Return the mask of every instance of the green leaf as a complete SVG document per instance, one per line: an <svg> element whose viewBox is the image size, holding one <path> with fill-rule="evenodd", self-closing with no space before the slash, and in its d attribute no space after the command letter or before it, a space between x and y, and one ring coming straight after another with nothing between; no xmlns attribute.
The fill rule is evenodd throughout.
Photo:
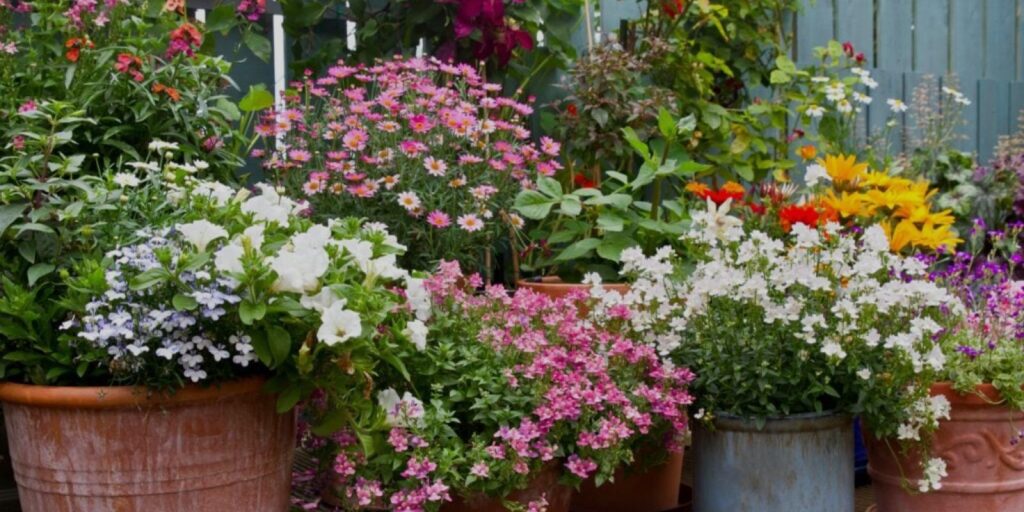
<svg viewBox="0 0 1024 512"><path fill-rule="evenodd" d="M271 367L273 366L273 356L268 343L267 337L263 331L253 330L250 334L252 339L252 343L254 352L264 366Z"/></svg>
<svg viewBox="0 0 1024 512"><path fill-rule="evenodd" d="M251 325L256 321L262 320L266 313L266 305L263 303L254 303L247 299L244 299L239 305L239 314L240 318L245 325Z"/></svg>
<svg viewBox="0 0 1024 512"><path fill-rule="evenodd" d="M193 310L198 307L198 302L194 297L181 293L177 293L172 299L172 304L177 311L184 311Z"/></svg>
<svg viewBox="0 0 1024 512"><path fill-rule="evenodd" d="M230 4L223 4L207 12L206 20L205 24L207 29L212 32L217 32L226 33L237 24L235 11L235 7Z"/></svg>
<svg viewBox="0 0 1024 512"><path fill-rule="evenodd" d="M563 196L560 206L561 213L573 217L579 215L582 210L582 205L580 200L578 197L571 195Z"/></svg>
<svg viewBox="0 0 1024 512"><path fill-rule="evenodd" d="M16 203L14 204L0 206L0 236L2 236L9 226L16 220L21 217L28 205L27 203Z"/></svg>
<svg viewBox="0 0 1024 512"><path fill-rule="evenodd" d="M616 193L604 196L591 198L586 201L586 204L595 206L606 205L610 205L620 210L626 210L632 203L634 198L630 195L621 193Z"/></svg>
<svg viewBox="0 0 1024 512"><path fill-rule="evenodd" d="M273 106L274 102L274 96L262 85L251 86L249 91L239 102L237 107L244 112L254 112L264 110Z"/></svg>
<svg viewBox="0 0 1024 512"><path fill-rule="evenodd" d="M676 124L677 133L684 134L692 133L696 129L697 125L697 121L695 115L691 113L684 117L680 118Z"/></svg>
<svg viewBox="0 0 1024 512"><path fill-rule="evenodd" d="M657 117L659 131L665 139L674 140L677 135L676 122L672 115L667 109L660 107L658 111L658 119Z"/></svg>
<svg viewBox="0 0 1024 512"><path fill-rule="evenodd" d="M697 162L690 160L686 160L677 165L674 170L674 174L681 176L689 176L709 170L713 166Z"/></svg>
<svg viewBox="0 0 1024 512"><path fill-rule="evenodd" d="M74 78L75 73L77 66L75 65L70 65L67 69L65 73L64 85L66 89L70 89L71 84Z"/></svg>
<svg viewBox="0 0 1024 512"><path fill-rule="evenodd" d="M292 340L290 335L287 330L277 325L269 325L266 330L267 341L275 367L286 361L291 353L292 347Z"/></svg>
<svg viewBox="0 0 1024 512"><path fill-rule="evenodd" d="M56 268L52 263L38 263L31 266L27 271L28 285L31 287L42 277L52 272Z"/></svg>
<svg viewBox="0 0 1024 512"><path fill-rule="evenodd" d="M130 280L129 286L131 290L136 291L147 289L162 283L166 281L170 277L168 272L163 268L155 268L146 271L136 276Z"/></svg>
<svg viewBox="0 0 1024 512"><path fill-rule="evenodd" d="M597 223L598 227L608 232L619 232L623 230L624 226L624 219L619 215L609 212L602 212L597 219Z"/></svg>
<svg viewBox="0 0 1024 512"><path fill-rule="evenodd" d="M788 74L781 70L776 69L771 72L770 77L770 83L774 85L779 84L785 84L790 82L792 78Z"/></svg>
<svg viewBox="0 0 1024 512"><path fill-rule="evenodd" d="M247 30L242 32L242 39L245 45L261 60L265 62L269 62L272 51L272 44L268 38L252 30Z"/></svg>
<svg viewBox="0 0 1024 512"><path fill-rule="evenodd" d="M324 415L320 422L312 427L311 430L316 436L327 437L340 430L345 426L347 417L346 413L340 409L332 409Z"/></svg>
<svg viewBox="0 0 1024 512"><path fill-rule="evenodd" d="M627 142L644 160L650 160L651 158L650 152L648 146L643 142L639 138L635 131L630 126L622 129L624 137Z"/></svg>
<svg viewBox="0 0 1024 512"><path fill-rule="evenodd" d="M637 245L636 241L630 237L620 233L614 233L604 238L601 243L597 248L598 255L605 259L616 262L619 261L622 251L630 247Z"/></svg>
<svg viewBox="0 0 1024 512"><path fill-rule="evenodd" d="M601 244L601 239L597 238L585 238L574 243L564 249L555 259L555 261L566 261L581 258L585 256Z"/></svg>
<svg viewBox="0 0 1024 512"><path fill-rule="evenodd" d="M525 217L534 220L541 220L548 216L555 202L542 194L534 190L523 190L517 196L514 205L514 209L521 213Z"/></svg>
<svg viewBox="0 0 1024 512"><path fill-rule="evenodd" d="M561 184L553 178L542 176L537 180L537 190L553 199L559 199L563 194L563 190Z"/></svg>
<svg viewBox="0 0 1024 512"><path fill-rule="evenodd" d="M603 109L599 108L594 108L590 113L592 118L597 122L599 126L603 128L608 123L609 117L608 112Z"/></svg>
<svg viewBox="0 0 1024 512"><path fill-rule="evenodd" d="M301 388L297 385L292 385L285 389L278 397L276 404L277 413L284 413L294 408L301 398Z"/></svg>

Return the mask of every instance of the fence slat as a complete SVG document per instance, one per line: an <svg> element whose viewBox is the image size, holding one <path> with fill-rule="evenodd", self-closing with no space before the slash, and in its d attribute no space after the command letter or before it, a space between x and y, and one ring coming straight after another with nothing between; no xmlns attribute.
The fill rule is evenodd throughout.
<svg viewBox="0 0 1024 512"><path fill-rule="evenodd" d="M1024 82L1014 82L1010 84L1010 125L1012 133L1024 129L1024 124L1021 123L1021 116L1024 109Z"/></svg>
<svg viewBox="0 0 1024 512"><path fill-rule="evenodd" d="M863 52L869 60L869 64L875 64L874 45L874 10L865 4L864 0L836 0L835 6L836 30L835 38L840 41L850 41L858 52Z"/></svg>
<svg viewBox="0 0 1024 512"><path fill-rule="evenodd" d="M912 2L908 0L877 0L877 46L878 50L875 60L875 65L881 68L896 71L904 72L911 69L913 62L913 35L914 27Z"/></svg>
<svg viewBox="0 0 1024 512"><path fill-rule="evenodd" d="M604 37L618 30L622 20L634 20L642 17L646 7L645 2L634 0L600 0L600 26Z"/></svg>
<svg viewBox="0 0 1024 512"><path fill-rule="evenodd" d="M952 66L951 71L964 81L977 79L983 77L985 61L979 57L980 44L983 40L983 11L978 0L951 0L952 18L951 28Z"/></svg>
<svg viewBox="0 0 1024 512"><path fill-rule="evenodd" d="M986 0L985 5L984 57L984 77L1008 82L1014 79L1014 64L1015 52L1010 48L1014 45L1016 24L1015 5L1015 0Z"/></svg>
<svg viewBox="0 0 1024 512"><path fill-rule="evenodd" d="M983 79L978 82L977 100L978 104L978 136L979 158L980 162L986 162L991 158L994 147L1000 135L1009 133L1010 106L1009 101L1009 83L988 79Z"/></svg>
<svg viewBox="0 0 1024 512"><path fill-rule="evenodd" d="M830 40L834 39L834 15L832 2L828 0L823 0L804 6L804 10L799 17L796 23L796 52L798 63L813 63L813 51L815 47L823 46Z"/></svg>
<svg viewBox="0 0 1024 512"><path fill-rule="evenodd" d="M947 0L929 0L916 2L914 29L914 71L924 73L931 73L939 75L945 74L948 69L949 5Z"/></svg>

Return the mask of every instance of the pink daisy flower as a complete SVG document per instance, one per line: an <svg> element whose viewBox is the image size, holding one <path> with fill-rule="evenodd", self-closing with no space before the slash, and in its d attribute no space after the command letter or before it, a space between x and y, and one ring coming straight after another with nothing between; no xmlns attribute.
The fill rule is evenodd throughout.
<svg viewBox="0 0 1024 512"><path fill-rule="evenodd" d="M465 214L467 215L460 216L457 221L458 225L464 230L468 232L473 232L481 230L484 226L484 222L475 214Z"/></svg>
<svg viewBox="0 0 1024 512"><path fill-rule="evenodd" d="M451 222L449 215L439 210L435 210L428 215L426 220L428 224L436 228L442 229L450 226Z"/></svg>

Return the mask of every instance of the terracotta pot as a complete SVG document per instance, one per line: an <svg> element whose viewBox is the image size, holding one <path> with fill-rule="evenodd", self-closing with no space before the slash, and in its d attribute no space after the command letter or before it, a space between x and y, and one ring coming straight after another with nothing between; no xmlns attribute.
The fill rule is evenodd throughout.
<svg viewBox="0 0 1024 512"><path fill-rule="evenodd" d="M534 478L526 488L512 493L506 500L526 505L543 497L548 502L547 512L569 512L573 489L559 484L559 480L562 474L560 464L549 464ZM495 498L484 495L477 495L468 497L454 496L452 502L444 504L441 508L441 512L507 512L500 498Z"/></svg>
<svg viewBox="0 0 1024 512"><path fill-rule="evenodd" d="M941 422L933 441L933 454L946 460L948 476L943 479L941 489L925 493L910 494L902 488L901 471L913 486L922 474L918 469L918 458L911 453L908 457L901 456L897 441L880 440L865 431L864 435L869 455L868 472L871 477L877 502L877 512L995 512L1024 511L1024 444L1011 445L1009 439L1024 420L1024 412L1011 410L1005 406L991 404L1001 399L993 386L986 384L977 388L986 398L972 394L960 396L948 382L932 386L932 395L945 395L952 405L950 420Z"/></svg>
<svg viewBox="0 0 1024 512"><path fill-rule="evenodd" d="M590 285L575 283L564 283L559 277L550 276L544 277L539 281L522 279L517 282L517 288L525 288L547 296L553 299L557 299L562 297L575 290L589 290ZM621 283L610 283L606 284L601 284L603 288L616 291L623 294L629 291L629 284Z"/></svg>
<svg viewBox="0 0 1024 512"><path fill-rule="evenodd" d="M572 504L574 512L663 512L678 506L680 502L680 489L683 461L683 452L669 453L669 458L664 463L638 473L631 473L627 468L616 470L614 481L596 487L593 480L587 480L573 496Z"/></svg>
<svg viewBox="0 0 1024 512"><path fill-rule="evenodd" d="M231 510L251 512L281 512L288 509L295 423L294 414L278 415L275 410L275 397L261 392L263 379L245 379L209 388L187 387L171 395L147 396L146 389L127 387L55 387L0 383L0 393L23 512L153 512L158 511L221 512Z"/></svg>

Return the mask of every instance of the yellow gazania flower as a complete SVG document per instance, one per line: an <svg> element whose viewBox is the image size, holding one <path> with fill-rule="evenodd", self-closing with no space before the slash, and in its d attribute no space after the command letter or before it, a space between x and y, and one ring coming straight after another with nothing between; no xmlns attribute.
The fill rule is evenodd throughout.
<svg viewBox="0 0 1024 512"><path fill-rule="evenodd" d="M907 220L903 220L893 228L888 221L880 223L883 229L890 242L890 249L894 252L899 252L910 245L920 237L920 232L914 224Z"/></svg>
<svg viewBox="0 0 1024 512"><path fill-rule="evenodd" d="M864 195L861 193L855 193L841 192L838 196L834 191L830 191L820 199L829 208L837 213L842 218L846 218L860 216L865 213L864 202Z"/></svg>
<svg viewBox="0 0 1024 512"><path fill-rule="evenodd" d="M824 167L834 183L852 183L856 182L863 177L866 172L868 167L866 163L856 163L856 155L826 155L824 159L819 159L817 162Z"/></svg>
<svg viewBox="0 0 1024 512"><path fill-rule="evenodd" d="M919 230L918 235L914 241L914 245L927 248L933 250L943 247L948 250L953 249L964 240L957 237L950 225L935 225L930 223L925 225Z"/></svg>
<svg viewBox="0 0 1024 512"><path fill-rule="evenodd" d="M863 186L867 188L888 188L894 178L889 175L888 173L884 172L871 171L864 174L860 183Z"/></svg>
<svg viewBox="0 0 1024 512"><path fill-rule="evenodd" d="M880 209L892 211L902 208L912 208L917 206L926 204L925 198L916 192L907 190L895 189L881 190L873 189L867 191L864 195L866 204L868 208L868 212L873 214Z"/></svg>
<svg viewBox="0 0 1024 512"><path fill-rule="evenodd" d="M933 212L927 204L918 204L916 205L906 205L902 206L893 212L893 216L900 218L907 219L919 225L927 224L940 225L950 225L954 223L955 219L951 213L951 210L945 210L938 212Z"/></svg>

